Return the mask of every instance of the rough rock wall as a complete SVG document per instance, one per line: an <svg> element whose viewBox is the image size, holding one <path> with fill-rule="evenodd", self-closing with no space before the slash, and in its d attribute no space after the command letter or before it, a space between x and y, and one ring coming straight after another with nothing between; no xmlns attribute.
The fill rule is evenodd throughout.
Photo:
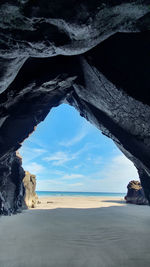
<svg viewBox="0 0 150 267"><path fill-rule="evenodd" d="M135 181L134 180L130 181L127 187L128 191L127 190L127 195L125 197L126 202L128 203L140 205L148 205L148 201L145 197L144 191L142 187L140 182L139 181Z"/></svg>
<svg viewBox="0 0 150 267"><path fill-rule="evenodd" d="M122 151L134 164L137 168L146 196L150 203L150 131L149 127L150 115L150 97L149 93L150 77L150 0L78 0L58 0L54 1L44 0L1 0L0 7L0 123L0 182L5 185L5 191L11 200L12 210L17 210L16 202L21 193L22 176L12 178L14 162L18 161L15 157L15 152L34 129L36 125L42 121L53 107L66 102L78 109L80 114L96 126L106 135L111 138ZM6 206L7 198L0 187L2 203Z"/></svg>
<svg viewBox="0 0 150 267"><path fill-rule="evenodd" d="M24 201L24 187L22 181L22 180L24 176L24 171L22 167L21 168L22 162L22 161L18 154L14 152L11 152L3 158L0 162L0 214L9 215L12 213L20 212L22 208L22 205Z"/></svg>
<svg viewBox="0 0 150 267"><path fill-rule="evenodd" d="M36 187L36 176L32 174L27 171L25 171L25 177L23 178L23 182L25 190L25 194L24 198L26 206L30 208L35 208L37 204L38 200L38 197L35 191Z"/></svg>

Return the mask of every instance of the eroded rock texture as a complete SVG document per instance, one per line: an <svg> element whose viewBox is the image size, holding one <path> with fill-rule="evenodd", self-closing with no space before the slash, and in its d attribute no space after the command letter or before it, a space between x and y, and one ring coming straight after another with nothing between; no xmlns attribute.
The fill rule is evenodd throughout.
<svg viewBox="0 0 150 267"><path fill-rule="evenodd" d="M54 1L44 0L1 0L0 7L0 96L0 166L1 170L0 180L2 185L7 176L6 195L10 191L12 196L9 205L14 207L20 191L21 177L17 185L18 176L12 181L11 174L15 152L34 129L37 124L41 122L52 108L64 102L74 106L83 116L97 127L106 135L111 138L122 151L134 164L138 170L145 195L150 203L150 96L149 92L150 80L150 0L78 0L58 0ZM2 200L3 205L8 204L7 197ZM15 195L14 184L19 192Z"/></svg>
<svg viewBox="0 0 150 267"><path fill-rule="evenodd" d="M24 198L26 206L30 208L35 208L37 204L38 200L38 197L35 191L36 187L36 176L32 174L27 171L25 171L25 177L23 178L23 182L25 190L25 194Z"/></svg>
<svg viewBox="0 0 150 267"><path fill-rule="evenodd" d="M10 152L1 159L0 164L0 214L9 215L12 213L19 212L21 211L23 202L24 202L24 187L22 181L22 180L24 176L24 171L22 167L21 168L22 163L22 160L18 154L14 152Z"/></svg>
<svg viewBox="0 0 150 267"><path fill-rule="evenodd" d="M142 187L140 182L138 181L134 181L134 180L130 182L129 183L127 187L128 191L126 196L125 197L126 202L128 203L140 205L148 205L148 201L145 197L144 191Z"/></svg>

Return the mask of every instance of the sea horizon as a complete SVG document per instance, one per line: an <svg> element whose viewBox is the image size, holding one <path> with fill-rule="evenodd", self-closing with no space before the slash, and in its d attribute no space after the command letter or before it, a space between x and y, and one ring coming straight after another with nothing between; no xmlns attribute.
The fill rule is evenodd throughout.
<svg viewBox="0 0 150 267"><path fill-rule="evenodd" d="M127 194L126 193L114 192L86 192L70 191L36 191L36 192L39 197L42 196L88 196L86 197L91 196L95 196L108 197L106 196L111 197L123 197Z"/></svg>

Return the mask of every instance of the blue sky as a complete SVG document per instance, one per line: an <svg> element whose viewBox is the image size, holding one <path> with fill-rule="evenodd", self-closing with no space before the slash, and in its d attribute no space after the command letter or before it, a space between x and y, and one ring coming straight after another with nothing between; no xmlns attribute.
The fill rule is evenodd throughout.
<svg viewBox="0 0 150 267"><path fill-rule="evenodd" d="M101 134L99 130L84 119L79 114L74 108L66 104L63 104L56 108L53 108L44 121L45 122L40 123L33 134L28 139L24 141L22 148L19 151L23 158L23 168L37 176L37 190L52 191L76 191L99 192L126 192L126 187L129 181L133 179L138 179L137 171L132 163L123 155L112 141L112 140Z"/></svg>

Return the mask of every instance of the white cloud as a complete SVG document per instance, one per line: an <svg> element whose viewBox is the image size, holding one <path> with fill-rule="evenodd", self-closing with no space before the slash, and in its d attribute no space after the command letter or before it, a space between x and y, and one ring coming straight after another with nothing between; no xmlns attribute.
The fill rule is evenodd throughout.
<svg viewBox="0 0 150 267"><path fill-rule="evenodd" d="M62 176L66 173L64 171L58 170L51 170L51 173L55 175L59 175L60 176L61 175Z"/></svg>
<svg viewBox="0 0 150 267"><path fill-rule="evenodd" d="M42 164L37 164L36 162L32 162L32 163L24 165L24 168L25 170L30 172L31 173L36 175L43 172L45 170L44 166L40 165Z"/></svg>
<svg viewBox="0 0 150 267"><path fill-rule="evenodd" d="M108 164L107 169L102 172L103 175L108 179L113 178L117 178L119 180L130 179L138 179L138 174L136 169L132 162L122 154L121 155L115 156L112 160L110 164Z"/></svg>
<svg viewBox="0 0 150 267"><path fill-rule="evenodd" d="M66 173L63 171L56 170L55 173L58 178L52 177L56 179L38 180L37 178L37 190L44 190L69 191L73 191L75 187L79 191L85 191L89 192L93 191L98 192L126 192L126 188L129 181L133 179L138 179L138 175L136 169L131 161L128 160L122 153L110 159L108 162L107 162L99 167L100 171L94 173L94 172L88 175L84 175L80 173ZM55 155L53 155L53 160L58 159L59 162L62 158ZM80 179L81 182L69 183L76 179ZM36 171L32 169L33 173ZM47 176L49 175L47 172Z"/></svg>
<svg viewBox="0 0 150 267"><path fill-rule="evenodd" d="M85 121L81 127L80 131L78 132L76 136L75 136L71 139L63 141L59 143L61 146L68 147L72 146L76 144L82 140L84 139L84 138L89 132L91 128L87 122L85 124Z"/></svg>
<svg viewBox="0 0 150 267"><path fill-rule="evenodd" d="M69 184L69 187L80 187L84 185L83 183L72 183L74 184Z"/></svg>
<svg viewBox="0 0 150 267"><path fill-rule="evenodd" d="M35 148L34 147L33 152L40 154L40 155L46 152L48 152L44 149L39 148Z"/></svg>
<svg viewBox="0 0 150 267"><path fill-rule="evenodd" d="M74 191L74 187L82 187L83 185L83 183L77 183L67 184L66 181L61 181L56 179L40 180L37 179L37 185L36 190L39 191L72 191L70 190Z"/></svg>
<svg viewBox="0 0 150 267"><path fill-rule="evenodd" d="M33 135L29 135L31 136L27 139L27 143L37 146L43 149L47 149L47 146L48 144L45 145L42 141L44 140L40 139L39 139L34 136L34 132ZM27 145L25 144L26 142L26 139L23 143L23 146ZM39 126L38 124L36 131L38 131L38 126Z"/></svg>
<svg viewBox="0 0 150 267"><path fill-rule="evenodd" d="M37 148L31 148L27 146L24 146L20 148L19 151L19 152L22 157L24 165L25 164L31 161L47 152L45 149Z"/></svg>
<svg viewBox="0 0 150 267"><path fill-rule="evenodd" d="M82 182L84 183L84 190L87 191L108 192L126 192L127 184L132 180L139 180L137 171L132 162L126 158L123 154L114 157L106 164L102 170L96 173L91 174L83 180L82 178Z"/></svg>
<svg viewBox="0 0 150 267"><path fill-rule="evenodd" d="M71 180L75 179L82 178L85 176L81 174L66 174L60 179L65 180Z"/></svg>
<svg viewBox="0 0 150 267"><path fill-rule="evenodd" d="M92 143L86 143L81 149L74 153L66 152L62 151L58 151L54 153L49 155L49 156L43 158L44 161L48 162L52 162L52 165L55 166L61 166L63 165L64 167L64 163L66 163L73 160L77 159L80 155L92 148L97 148L97 145L93 145Z"/></svg>
<svg viewBox="0 0 150 267"><path fill-rule="evenodd" d="M78 151L76 154L79 154L77 155L84 153L82 152L87 152L85 151L89 152L90 150L95 148L96 150L97 148L100 149L100 145L98 144L96 144L88 142L89 143L87 143L79 150ZM90 159L91 159L90 155L89 158Z"/></svg>
<svg viewBox="0 0 150 267"><path fill-rule="evenodd" d="M63 141L59 143L61 146L69 147L74 145L79 142L85 137L87 133L85 132L81 132L78 134L73 138L68 141Z"/></svg>
<svg viewBox="0 0 150 267"><path fill-rule="evenodd" d="M67 162L72 160L76 158L77 156L76 152L75 154L71 154L61 151L59 151L55 153L50 155L51 156L49 156L42 159L48 162L52 161L54 166L60 166Z"/></svg>

